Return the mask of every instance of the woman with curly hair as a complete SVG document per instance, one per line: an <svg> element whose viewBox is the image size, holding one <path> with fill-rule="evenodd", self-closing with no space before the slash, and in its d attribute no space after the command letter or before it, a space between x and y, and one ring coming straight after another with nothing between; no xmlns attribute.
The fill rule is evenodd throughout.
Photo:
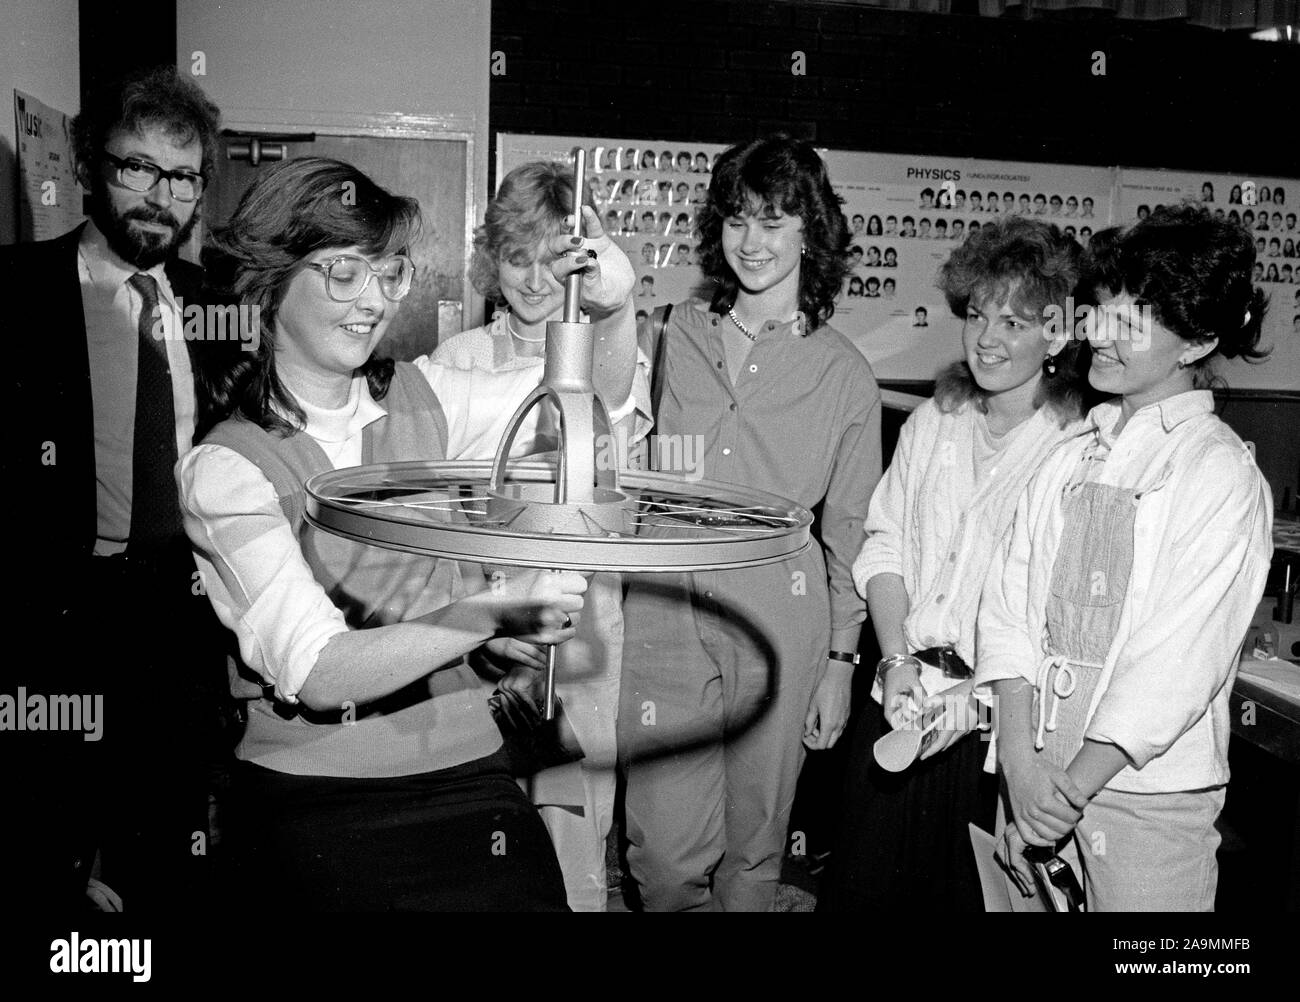
<svg viewBox="0 0 1300 1002"><path fill-rule="evenodd" d="M966 829L970 823L993 829L997 792L996 779L983 773L989 747L973 730L980 714L969 678L975 659L975 626L981 588L1023 486L1054 446L1080 431L1084 379L1077 362L1081 344L1074 338L1072 300L1082 274L1083 250L1054 224L1010 214L987 223L954 252L940 270L939 284L953 313L962 320L962 358L939 375L934 397L917 408L903 426L893 458L871 501L864 542L853 568L855 585L867 600L881 655L873 694L882 706L867 705L855 732L839 832L817 896L819 911L982 911L982 896ZM885 772L874 762L873 745L892 729L921 727L929 711L946 713L916 764L900 773Z"/></svg>
<svg viewBox="0 0 1300 1002"><path fill-rule="evenodd" d="M626 632L619 738L627 769L626 814L630 869L647 910L767 910L773 902L803 749L833 746L847 721L850 683L865 608L853 590L850 571L869 495L880 472L880 396L868 363L846 338L827 325L847 270L848 227L822 161L808 143L779 135L732 147L719 157L699 219L698 264L712 284L711 299L690 299L673 309L656 351L659 440L700 442L699 475L782 495L810 509L820 506L819 542L787 561L751 569L664 575L632 582L625 604Z"/></svg>
<svg viewBox="0 0 1300 1002"><path fill-rule="evenodd" d="M262 684L262 697L250 705L234 778L237 806L228 832L244 872L243 884L270 879L278 902L299 910L565 910L564 886L545 829L510 774L484 684L464 657L485 643L504 655L514 642L556 643L572 638L587 583L580 575L530 571L486 589L481 573L461 572L458 563L381 549L318 531L305 520L305 481L318 473L363 463L444 458L449 428L441 406L420 368L374 354L411 284L413 265L406 252L418 229L418 202L388 192L347 163L304 157L275 165L260 175L203 254L209 280L230 298L258 311L259 346L207 380L207 404L218 423L178 466L184 520L209 599L222 623L235 633L245 666ZM566 256L567 271L586 266L585 254Z"/></svg>
<svg viewBox="0 0 1300 1002"><path fill-rule="evenodd" d="M1048 457L1019 499L1011 533L990 571L979 615L977 683L990 683L998 700L997 755L1009 812L999 853L1023 893L1033 893L1034 877L1023 855L1026 845L1053 847L1076 870L1090 911L1213 910L1217 882L1217 820L1228 780L1229 702L1241 644L1263 590L1272 552L1270 490L1244 443L1213 412L1214 400L1206 385L1215 356L1256 360L1266 298L1250 279L1255 256L1249 233L1194 204L1156 207L1147 220L1125 231L1103 231L1093 239L1089 280L1100 298L1099 314L1088 335L1093 348L1089 379L1095 389L1115 395L1089 411L1083 432Z"/></svg>

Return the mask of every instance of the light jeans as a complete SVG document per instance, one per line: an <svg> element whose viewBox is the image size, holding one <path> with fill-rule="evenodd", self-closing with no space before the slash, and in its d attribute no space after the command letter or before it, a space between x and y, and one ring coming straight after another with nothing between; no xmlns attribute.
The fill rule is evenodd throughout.
<svg viewBox="0 0 1300 1002"><path fill-rule="evenodd" d="M1224 805L1226 786L1207 790L1158 794L1136 794L1103 788L1088 804L1073 836L1059 852L1081 881L1089 912L1213 912L1218 878L1216 851L1222 840L1214 824ZM1026 902L1009 878L1004 878L1014 910L1039 910L1021 907ZM998 812L998 831L1002 831L1005 814L1001 803Z"/></svg>
<svg viewBox="0 0 1300 1002"><path fill-rule="evenodd" d="M1160 911L1213 911L1218 878L1216 850L1222 840L1214 824L1224 805L1226 786L1208 790L1159 794L1140 794L1102 789L1086 808L1070 845L1062 855L1080 873L1090 911L1121 912Z"/></svg>

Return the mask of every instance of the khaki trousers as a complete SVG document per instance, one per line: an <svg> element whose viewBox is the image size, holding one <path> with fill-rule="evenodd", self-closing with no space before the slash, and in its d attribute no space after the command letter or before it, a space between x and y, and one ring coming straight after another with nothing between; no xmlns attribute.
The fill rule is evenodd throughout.
<svg viewBox="0 0 1300 1002"><path fill-rule="evenodd" d="M625 604L627 633L618 737L627 775L626 808L629 866L647 910L768 911L775 899L792 803L804 754L802 731L812 692L825 659L827 618L825 594L793 588L790 562L740 571L658 576L652 583L631 589ZM818 560L798 581L825 579Z"/></svg>

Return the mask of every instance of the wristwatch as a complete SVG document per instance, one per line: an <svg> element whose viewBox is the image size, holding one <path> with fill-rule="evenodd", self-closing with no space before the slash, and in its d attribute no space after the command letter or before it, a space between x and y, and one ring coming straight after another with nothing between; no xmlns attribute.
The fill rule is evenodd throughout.
<svg viewBox="0 0 1300 1002"><path fill-rule="evenodd" d="M860 663L861 657L859 653L851 653L840 651L832 650L828 652L827 658L830 660L842 661L856 666Z"/></svg>

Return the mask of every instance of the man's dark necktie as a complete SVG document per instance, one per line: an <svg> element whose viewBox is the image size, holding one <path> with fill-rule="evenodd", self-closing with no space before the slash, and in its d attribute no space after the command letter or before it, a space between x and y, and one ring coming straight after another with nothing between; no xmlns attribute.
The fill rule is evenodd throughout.
<svg viewBox="0 0 1300 1002"><path fill-rule="evenodd" d="M160 299L155 278L138 272L127 281L142 296L143 304L138 322L138 362L132 468L132 495L128 553L137 554L177 538L183 530L173 469L178 457L171 376L166 353L166 342L153 337Z"/></svg>

